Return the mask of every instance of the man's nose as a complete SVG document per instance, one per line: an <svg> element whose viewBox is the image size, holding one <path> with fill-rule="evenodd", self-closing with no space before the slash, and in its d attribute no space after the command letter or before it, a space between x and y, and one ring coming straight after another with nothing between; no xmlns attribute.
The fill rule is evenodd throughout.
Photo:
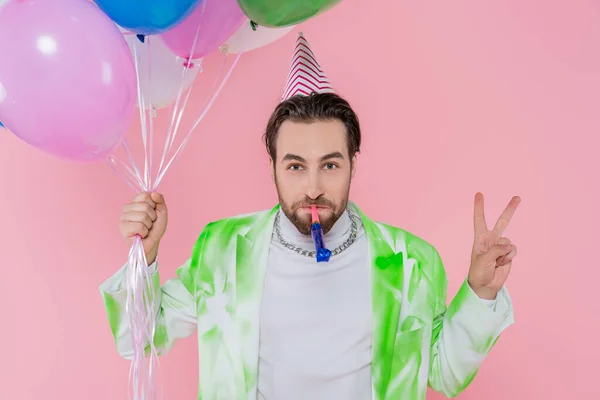
<svg viewBox="0 0 600 400"><path fill-rule="evenodd" d="M323 193L322 183L321 182L318 171L310 171L312 172L308 175L308 179L306 192L306 196L313 200L315 200L320 197Z"/></svg>

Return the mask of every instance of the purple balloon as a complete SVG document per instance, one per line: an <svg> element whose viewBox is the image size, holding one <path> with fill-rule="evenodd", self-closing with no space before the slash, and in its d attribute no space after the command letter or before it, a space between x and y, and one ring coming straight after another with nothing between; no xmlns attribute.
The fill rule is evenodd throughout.
<svg viewBox="0 0 600 400"><path fill-rule="evenodd" d="M216 50L232 36L246 19L245 15L239 6L237 0L203 0L193 13L181 23L170 30L159 35L165 44L177 55L189 60L198 59ZM194 44L197 34L198 38Z"/></svg>
<svg viewBox="0 0 600 400"><path fill-rule="evenodd" d="M0 73L0 120L11 127L10 131L29 144L49 154L72 161L87 162L105 159L120 143L131 124L135 111L137 84L132 55L119 29L95 4L85 0L13 0L4 6L0 12Z"/></svg>

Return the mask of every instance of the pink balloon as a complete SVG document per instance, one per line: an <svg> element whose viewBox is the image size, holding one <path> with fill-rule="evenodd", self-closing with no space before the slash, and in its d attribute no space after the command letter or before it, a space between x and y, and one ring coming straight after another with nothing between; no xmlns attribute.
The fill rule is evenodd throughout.
<svg viewBox="0 0 600 400"><path fill-rule="evenodd" d="M239 6L237 0L204 0L189 17L171 30L159 35L162 40L175 54L188 60L200 58L218 49L241 25L246 19L245 15ZM194 44L197 34L198 38Z"/></svg>
<svg viewBox="0 0 600 400"><path fill-rule="evenodd" d="M118 28L97 6L86 0L14 0L8 2L0 11L0 120L10 126L13 133L26 142L44 152L67 160L85 162L105 159L120 143L131 124L135 111L137 84L134 64L129 48Z"/></svg>

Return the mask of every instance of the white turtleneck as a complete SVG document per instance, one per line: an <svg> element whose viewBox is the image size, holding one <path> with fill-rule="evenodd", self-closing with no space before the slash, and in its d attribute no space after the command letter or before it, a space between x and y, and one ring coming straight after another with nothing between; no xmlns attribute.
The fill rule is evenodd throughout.
<svg viewBox="0 0 600 400"><path fill-rule="evenodd" d="M274 234L271 244L262 303L258 381L258 400L367 400L371 398L371 340L372 316L367 243L360 219L356 217L358 232L356 241L342 253L331 258L329 262L317 263L315 259L300 255L283 246ZM331 250L346 241L351 232L351 220L346 212L324 237L325 246ZM286 241L308 250L314 250L312 237L300 234L284 213L280 213L281 232Z"/></svg>

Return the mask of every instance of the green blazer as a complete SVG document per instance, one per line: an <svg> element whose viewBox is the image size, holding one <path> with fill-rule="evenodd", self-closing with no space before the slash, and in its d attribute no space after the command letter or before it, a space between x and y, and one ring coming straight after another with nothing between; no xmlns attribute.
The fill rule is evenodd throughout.
<svg viewBox="0 0 600 400"><path fill-rule="evenodd" d="M455 397L466 388L503 330L513 323L512 303L505 287L500 291L495 308L488 306L475 295L465 280L451 303L446 306L447 278L440 256L435 248L422 239L401 229L372 221L354 205L350 205L362 220L368 243L372 288L372 384L373 400L424 400L428 386L449 397ZM261 300L274 219L279 205L269 210L225 219L208 224L200 235L191 258L177 270L177 277L166 282L161 287L158 272L153 273L154 309L158 317L154 343L160 355L164 355L178 339L197 333L199 360L198 399L209 400L256 399L259 350L259 324ZM100 286L110 326L119 354L129 359L133 354L126 310L125 266Z"/></svg>

